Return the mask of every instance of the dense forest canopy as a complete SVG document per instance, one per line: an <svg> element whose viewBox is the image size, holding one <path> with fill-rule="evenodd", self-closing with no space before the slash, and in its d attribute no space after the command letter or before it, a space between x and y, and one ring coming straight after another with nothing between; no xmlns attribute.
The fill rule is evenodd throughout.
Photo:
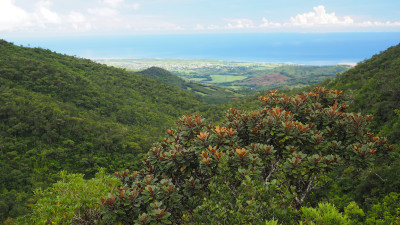
<svg viewBox="0 0 400 225"><path fill-rule="evenodd" d="M93 177L100 167L105 167L109 173L122 168L138 168L139 157L159 138L166 128L172 126L178 117L185 113L194 111L196 107L203 105L198 99L187 93L162 82L156 82L152 79L120 69L105 66L88 60L55 53L45 49L19 47L5 41L0 40L0 151L1 168L0 179L1 201L0 205L3 219L8 215L13 216L25 213L24 201L30 197L33 189L39 187L45 187L58 179L60 169L75 173L84 173L86 177Z"/></svg>
<svg viewBox="0 0 400 225"><path fill-rule="evenodd" d="M153 68L137 73L103 65L87 60L55 53L44 49L19 47L0 39L0 219L6 223L65 224L150 224L154 223L199 224L400 224L399 149L389 143L399 144L400 122L399 78L400 58L400 46L393 47L365 61L334 79L323 82L326 87L310 88L306 91L265 91L261 97L252 97L221 105L209 105L201 101L202 97L192 95L189 89L207 87L190 84L159 68Z"/></svg>
<svg viewBox="0 0 400 225"><path fill-rule="evenodd" d="M351 110L369 114L373 114L375 119L372 125L373 130L387 136L394 143L400 144L400 67L400 45L396 45L358 64L355 68L351 69L340 75L335 79L323 82L327 87L340 89L345 91L348 95L351 102Z"/></svg>
<svg viewBox="0 0 400 225"><path fill-rule="evenodd" d="M232 108L226 112L225 121L219 125L207 123L200 115L184 115L173 129L168 129L166 138L152 147L143 159L143 168L138 171L122 170L113 174L122 182L118 184L109 177L97 178L102 186L110 185L108 189L102 190L88 186L85 181L69 176L46 191L35 194L39 201L34 205L32 214L18 219L19 224L28 221L53 223L156 224L275 224L279 223L288 224L389 224L398 222L399 218L396 210L400 194L392 193L384 198L381 206L379 202L370 207L359 206L355 198L345 194L341 200L336 194L339 189L330 189L339 183L339 178L348 180L360 175L375 162L382 163L394 154L395 147L388 144L386 139L369 132L368 125L372 120L373 116L347 112L348 107L343 101L343 91L320 88L291 97L273 90L266 96L259 97L263 106L257 110L249 112ZM93 195L81 197L86 203L75 199L75 207L66 207L70 202L63 203L59 208L59 199L67 199L71 192L79 195L81 186L86 186ZM100 202L89 198L103 192ZM67 191L54 194L55 190L63 186ZM341 202L345 206L339 209L334 206L335 202ZM323 193L325 197L321 200L315 196Z"/></svg>

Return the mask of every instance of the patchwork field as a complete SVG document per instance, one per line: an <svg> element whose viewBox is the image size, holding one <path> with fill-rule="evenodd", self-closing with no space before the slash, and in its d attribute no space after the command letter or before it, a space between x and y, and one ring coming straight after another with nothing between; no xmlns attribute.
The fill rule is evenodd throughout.
<svg viewBox="0 0 400 225"><path fill-rule="evenodd" d="M223 87L235 89L251 89L256 90L278 88L288 88L299 87L320 82L327 78L333 77L351 68L351 66L345 65L314 66L310 65L261 63L253 62L220 61L212 60L193 60L171 59L99 59L98 62L112 66L124 68L130 71L140 71L154 66L168 70L178 76L187 80L207 84L211 84Z"/></svg>

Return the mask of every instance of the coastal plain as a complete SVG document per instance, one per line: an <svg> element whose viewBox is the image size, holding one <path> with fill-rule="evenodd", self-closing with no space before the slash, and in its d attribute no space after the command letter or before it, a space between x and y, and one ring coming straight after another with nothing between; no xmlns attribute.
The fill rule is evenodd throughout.
<svg viewBox="0 0 400 225"><path fill-rule="evenodd" d="M125 69L129 71L137 72L152 67L157 67L165 69L178 76L186 80L228 88L239 90L243 89L260 90L279 88L285 88L289 89L302 87L303 86L317 83L322 81L326 78L332 78L341 73L351 68L351 65L306 65L282 63L252 62L231 61L180 59L161 59L157 58L147 59L118 59L110 58L108 59L97 59L96 61L107 65Z"/></svg>

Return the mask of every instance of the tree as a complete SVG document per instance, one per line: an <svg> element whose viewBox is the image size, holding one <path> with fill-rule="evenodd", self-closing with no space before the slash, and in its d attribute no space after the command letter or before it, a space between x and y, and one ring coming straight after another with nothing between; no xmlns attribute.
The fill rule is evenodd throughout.
<svg viewBox="0 0 400 225"><path fill-rule="evenodd" d="M113 215L113 218L125 224L134 222L144 224L158 221L179 223L183 220L197 222L199 216L209 217L209 212L201 211L202 204L206 205L209 198L219 198L227 202L220 206L225 210L234 211L233 215L249 213L248 205L260 209L274 208L277 204L299 211L308 195L314 191L325 187L338 178L348 169L361 170L370 164L374 158L384 156L394 149L385 138L376 136L368 131L367 125L373 120L373 116L345 112L348 107L342 100L343 92L317 87L315 90L292 97L281 94L274 90L260 100L264 104L263 108L250 112L233 108L227 111L225 123L218 125L206 124L200 115L185 115L177 122L178 128L167 131L168 137L150 149L144 160L144 169L138 172L121 171L115 174L125 184L102 201L108 215ZM246 186L253 190L253 185L248 184L249 179L264 189L257 191L268 197L252 196L245 192ZM235 197L231 198L217 194L225 189ZM240 209L235 204L242 198L248 198ZM250 218L238 216L240 223L249 222ZM263 216L267 219L274 219L269 210Z"/></svg>
<svg viewBox="0 0 400 225"><path fill-rule="evenodd" d="M17 219L15 224L95 224L99 222L101 216L99 206L101 203L99 198L104 195L112 189L121 184L119 180L112 176L105 174L105 169L101 168L94 178L87 180L83 179L83 174L68 174L64 171L60 172L62 179L45 190L39 189L35 190L35 198L39 200L32 207L32 213Z"/></svg>

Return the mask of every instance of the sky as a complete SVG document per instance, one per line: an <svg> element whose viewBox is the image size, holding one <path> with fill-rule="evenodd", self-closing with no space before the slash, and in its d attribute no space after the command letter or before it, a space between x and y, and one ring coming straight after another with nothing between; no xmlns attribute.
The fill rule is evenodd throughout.
<svg viewBox="0 0 400 225"><path fill-rule="evenodd" d="M224 33L233 32L237 33L252 32L299 32L303 33L328 32L400 32L400 0L0 0L0 37L57 36L120 35L160 33Z"/></svg>

